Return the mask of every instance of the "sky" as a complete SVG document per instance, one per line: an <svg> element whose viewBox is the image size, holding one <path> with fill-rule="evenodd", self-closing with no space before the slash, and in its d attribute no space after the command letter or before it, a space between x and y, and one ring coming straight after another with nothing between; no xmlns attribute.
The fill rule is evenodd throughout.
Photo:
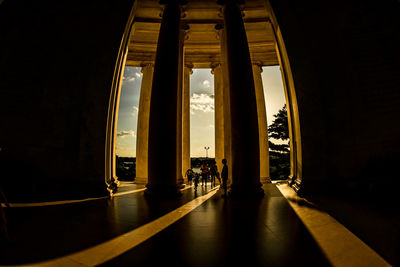
<svg viewBox="0 0 400 267"><path fill-rule="evenodd" d="M203 147L210 147L208 154L209 157L214 157L215 153L214 126L214 79L210 69L193 69L193 74L191 75L190 106L190 115L191 157L202 157L206 156L206 151ZM141 68L135 67L126 67L124 72L120 98L117 127L116 150L117 155L123 157L136 157L136 140L137 120L141 82L142 78ZM273 114L275 114L282 108L285 103L285 98L281 74L279 66L263 67L262 77L266 104L267 120L269 126L273 121Z"/></svg>
<svg viewBox="0 0 400 267"><path fill-rule="evenodd" d="M136 157L136 136L138 108L139 105L140 89L142 78L141 67L125 67L122 84L120 98L117 126L116 149L116 155L123 157Z"/></svg>

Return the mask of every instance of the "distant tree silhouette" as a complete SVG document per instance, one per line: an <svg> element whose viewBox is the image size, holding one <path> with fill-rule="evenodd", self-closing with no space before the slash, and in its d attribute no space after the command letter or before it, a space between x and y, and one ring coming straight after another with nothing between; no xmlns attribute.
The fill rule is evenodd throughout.
<svg viewBox="0 0 400 267"><path fill-rule="evenodd" d="M286 103L281 110L279 110L277 114L273 115L275 119L272 124L268 128L269 144L270 164L270 175L273 180L287 179L290 173L290 158L289 133L287 113ZM273 143L271 139L287 141L279 144Z"/></svg>

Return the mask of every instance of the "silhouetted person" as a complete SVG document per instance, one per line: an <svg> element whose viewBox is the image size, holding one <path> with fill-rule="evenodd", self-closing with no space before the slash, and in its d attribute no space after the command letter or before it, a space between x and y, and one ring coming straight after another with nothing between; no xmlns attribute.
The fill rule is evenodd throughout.
<svg viewBox="0 0 400 267"><path fill-rule="evenodd" d="M188 180L188 184L191 185L192 185L192 182L194 174L192 169L190 167L186 172L185 176L186 176Z"/></svg>
<svg viewBox="0 0 400 267"><path fill-rule="evenodd" d="M216 177L218 173L218 170L215 159L211 164L210 168L211 182L211 186L215 186L215 177Z"/></svg>
<svg viewBox="0 0 400 267"><path fill-rule="evenodd" d="M227 195L227 187L228 175L228 171L227 160L225 159L222 160L223 166L221 173L222 183L222 187L224 191L223 197L226 197Z"/></svg>
<svg viewBox="0 0 400 267"><path fill-rule="evenodd" d="M221 183L221 181L220 174L217 170L216 177L219 182L220 185Z"/></svg>
<svg viewBox="0 0 400 267"><path fill-rule="evenodd" d="M10 206L1 187L0 188L0 227L0 240L3 235L8 241L9 239L7 228L7 222L4 210L2 206L3 200L5 204L9 209Z"/></svg>
<svg viewBox="0 0 400 267"><path fill-rule="evenodd" d="M203 164L202 164L200 169L201 171L201 178L202 186L208 187L207 186L207 178L209 174L209 169L206 163L204 161Z"/></svg>
<svg viewBox="0 0 400 267"><path fill-rule="evenodd" d="M194 179L193 177L194 181L194 187L196 193L197 191L197 189L199 181L199 174L198 173L194 173Z"/></svg>

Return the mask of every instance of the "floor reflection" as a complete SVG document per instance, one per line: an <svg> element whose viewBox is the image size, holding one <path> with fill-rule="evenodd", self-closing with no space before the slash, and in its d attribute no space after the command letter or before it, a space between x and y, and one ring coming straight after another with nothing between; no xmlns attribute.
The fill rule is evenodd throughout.
<svg viewBox="0 0 400 267"><path fill-rule="evenodd" d="M220 192L182 219L137 247L104 265L109 266L140 265L146 264L151 266L161 264L166 261L170 264L176 266L236 266L240 265L249 266L288 266L292 265L309 266L326 266L330 265L302 223L279 192L273 184L263 188L267 191L274 191L274 194L268 194L262 199L223 199ZM147 257L156 253L157 257Z"/></svg>

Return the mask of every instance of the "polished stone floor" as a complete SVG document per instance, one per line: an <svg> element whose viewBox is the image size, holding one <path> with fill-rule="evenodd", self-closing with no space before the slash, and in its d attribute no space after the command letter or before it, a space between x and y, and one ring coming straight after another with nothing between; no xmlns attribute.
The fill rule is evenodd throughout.
<svg viewBox="0 0 400 267"><path fill-rule="evenodd" d="M261 199L237 199L223 198L220 191L200 187L196 193L192 187L182 191L182 197L175 200L149 200L145 198L140 186L124 183L115 197L84 201L83 202L36 207L16 207L7 210L11 242L2 241L0 251L0 265L17 265L37 263L54 259L64 259L68 255L80 252L80 257L86 257L87 266L98 265L99 261L95 264L90 264L93 255L85 252L104 243L104 254L112 250L118 255L110 260L99 262L107 266L153 266L163 264L173 266L330 266L330 263L308 230L284 197L274 184L264 185L265 196ZM138 245L128 249L122 244L108 242L130 234L139 228L144 228L150 224L158 229L154 235L142 238ZM192 205L192 209L187 211L183 217L171 218L182 212L180 208ZM51 262L46 266L53 266Z"/></svg>
<svg viewBox="0 0 400 267"><path fill-rule="evenodd" d="M267 195L262 199L252 200L223 199L220 191L201 206L157 235L131 250L103 265L108 266L143 266L147 264L154 266L166 261L173 266L309 266L329 266L329 264L311 236L302 223L290 207L287 201L281 194L274 185L264 186Z"/></svg>

